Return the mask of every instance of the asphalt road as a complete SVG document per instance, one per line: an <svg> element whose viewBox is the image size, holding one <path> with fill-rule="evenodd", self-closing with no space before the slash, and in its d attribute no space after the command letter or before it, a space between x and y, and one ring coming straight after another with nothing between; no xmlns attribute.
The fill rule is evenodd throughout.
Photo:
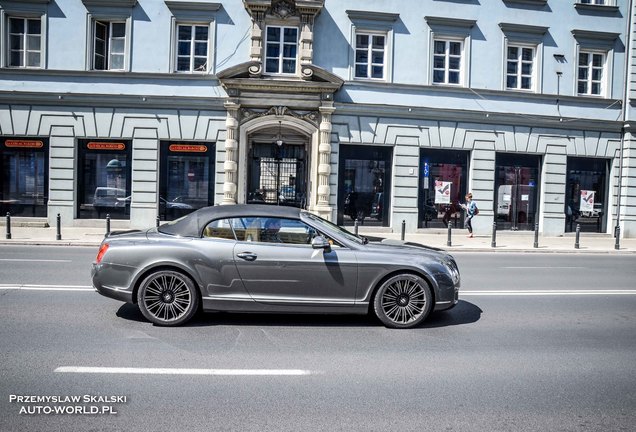
<svg viewBox="0 0 636 432"><path fill-rule="evenodd" d="M461 301L455 309L434 315L420 328L405 331L384 329L372 317L332 316L205 314L183 328L159 328L145 322L138 309L81 289L90 285L88 267L96 252L95 248L2 247L0 256L0 431L146 431L249 430L260 431L351 430L452 431L631 431L636 423L636 376L634 369L636 354L636 255L455 253L462 273ZM21 396L117 396L117 401L61 402L29 402L16 400ZM46 414L41 411L57 407L107 407L118 414Z"/></svg>

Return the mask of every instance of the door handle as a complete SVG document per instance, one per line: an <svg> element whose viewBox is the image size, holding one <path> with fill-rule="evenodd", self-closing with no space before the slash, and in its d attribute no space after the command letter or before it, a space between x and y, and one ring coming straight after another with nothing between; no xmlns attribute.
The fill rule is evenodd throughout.
<svg viewBox="0 0 636 432"><path fill-rule="evenodd" d="M247 261L255 261L257 257L257 255L253 253L249 252L242 252L237 254L238 257Z"/></svg>

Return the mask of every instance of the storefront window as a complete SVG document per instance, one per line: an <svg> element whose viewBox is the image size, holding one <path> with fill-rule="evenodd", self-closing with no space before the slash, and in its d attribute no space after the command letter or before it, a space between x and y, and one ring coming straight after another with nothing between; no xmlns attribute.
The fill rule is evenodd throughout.
<svg viewBox="0 0 636 432"><path fill-rule="evenodd" d="M161 142L160 179L159 213L162 220L174 220L197 209L213 204L214 190L214 144L208 143L195 143L189 142L185 143Z"/></svg>
<svg viewBox="0 0 636 432"><path fill-rule="evenodd" d="M460 204L464 201L466 190L468 152L462 151L421 149L420 153L420 183L418 228L440 228L447 227L449 223L456 228L463 228L463 221Z"/></svg>
<svg viewBox="0 0 636 432"><path fill-rule="evenodd" d="M105 218L108 214L113 219L130 219L131 192L131 166L130 161L131 145L130 141L115 141L79 140L79 155L78 218L83 219Z"/></svg>
<svg viewBox="0 0 636 432"><path fill-rule="evenodd" d="M608 160L602 159L583 158L569 157L567 161L567 181L564 213L566 217L565 232L574 232L578 224L582 232L605 232L607 220L607 184Z"/></svg>
<svg viewBox="0 0 636 432"><path fill-rule="evenodd" d="M353 224L356 219L359 224L385 226L389 226L390 187L392 152L392 148L372 146L363 146L341 145L340 150L338 204L338 224Z"/></svg>
<svg viewBox="0 0 636 432"><path fill-rule="evenodd" d="M48 139L42 138L2 138L0 142L0 215L4 216L8 211L13 216L38 217L47 217L48 187Z"/></svg>
<svg viewBox="0 0 636 432"><path fill-rule="evenodd" d="M496 173L495 182L494 211L498 229L523 230L533 230L538 210L538 194L540 157L532 155L497 153L496 158Z"/></svg>

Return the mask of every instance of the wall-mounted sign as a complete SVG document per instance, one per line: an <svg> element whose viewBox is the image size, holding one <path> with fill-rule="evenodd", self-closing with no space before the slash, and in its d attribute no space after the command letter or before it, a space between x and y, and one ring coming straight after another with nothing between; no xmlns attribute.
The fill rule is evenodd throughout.
<svg viewBox="0 0 636 432"><path fill-rule="evenodd" d="M580 201L580 211L590 212L594 210L594 201L595 191L581 190Z"/></svg>
<svg viewBox="0 0 636 432"><path fill-rule="evenodd" d="M44 146L43 142L38 140L6 140L4 145L8 148L27 148L38 149Z"/></svg>
<svg viewBox="0 0 636 432"><path fill-rule="evenodd" d="M207 152L208 148L204 145L187 145L175 144L171 144L168 149L172 152L195 152L202 153Z"/></svg>
<svg viewBox="0 0 636 432"><path fill-rule="evenodd" d="M102 142L90 142L87 144L87 148L91 150L125 150L126 146L124 143Z"/></svg>
<svg viewBox="0 0 636 432"><path fill-rule="evenodd" d="M452 182L437 181L436 179L435 184L435 204L446 204L450 203L451 188Z"/></svg>

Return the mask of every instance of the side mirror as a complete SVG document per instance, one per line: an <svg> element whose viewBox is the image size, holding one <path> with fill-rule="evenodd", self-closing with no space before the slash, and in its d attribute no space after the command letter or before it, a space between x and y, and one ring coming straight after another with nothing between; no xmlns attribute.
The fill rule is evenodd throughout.
<svg viewBox="0 0 636 432"><path fill-rule="evenodd" d="M311 244L312 248L315 249L322 249L326 252L329 252L331 249L331 245L328 240L324 237L320 236L317 236L312 239Z"/></svg>

